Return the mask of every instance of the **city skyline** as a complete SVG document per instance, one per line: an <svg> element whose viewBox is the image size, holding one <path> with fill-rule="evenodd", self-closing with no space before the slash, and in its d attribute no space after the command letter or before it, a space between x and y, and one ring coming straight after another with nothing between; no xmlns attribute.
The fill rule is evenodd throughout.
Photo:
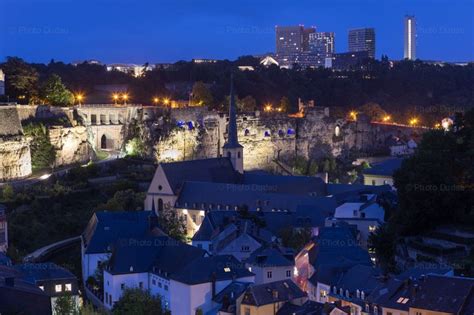
<svg viewBox="0 0 474 315"><path fill-rule="evenodd" d="M33 62L47 62L52 58L69 62L87 59L97 59L106 63L121 62L133 63L156 62L172 62L197 58L234 59L239 56L275 52L275 25L295 25L316 26L316 32L334 32L337 44L336 53L348 51L346 38L350 29L374 27L377 35L376 59L385 54L392 59L403 59L404 16L408 13L417 16L417 56L424 60L467 61L473 60L473 34L472 13L473 2L465 0L450 2L443 0L432 2L421 0L406 4L390 1L376 7L373 1L337 1L330 6L326 3L299 2L298 5L285 4L285 10L278 10L279 3L269 7L266 0L256 4L245 0L237 5L219 4L206 0L197 5L187 0L176 3L162 0L158 3L142 2L150 9L137 11L137 14L124 15L123 12L132 12L137 8L133 2L126 0L113 3L108 1L84 2L71 13L70 6L60 5L55 1L20 0L15 2L9 1L5 2L0 29L0 39L9 44L0 46L0 58L15 55Z"/></svg>

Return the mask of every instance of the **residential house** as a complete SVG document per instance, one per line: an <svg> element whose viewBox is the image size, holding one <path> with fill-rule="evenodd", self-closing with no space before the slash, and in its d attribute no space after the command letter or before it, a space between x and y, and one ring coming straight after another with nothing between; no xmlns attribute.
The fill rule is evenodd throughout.
<svg viewBox="0 0 474 315"><path fill-rule="evenodd" d="M52 312L51 298L42 290L36 285L30 282L23 280L20 272L13 268L12 267L0 266L0 314L27 314L50 315Z"/></svg>
<svg viewBox="0 0 474 315"><path fill-rule="evenodd" d="M266 283L284 280L292 280L295 265L294 260L294 252L290 249L281 247L275 244L271 244L260 248L253 252L248 259L245 260L246 267L248 267L251 272L255 274L255 284L264 284Z"/></svg>
<svg viewBox="0 0 474 315"><path fill-rule="evenodd" d="M361 246L366 249L368 248L367 242L370 234L375 232L378 227L384 222L385 210L377 201L377 194L362 194L353 198L349 198L336 208L334 216L326 218L326 226L335 226L339 222L345 222L348 224L356 226L359 233L359 238Z"/></svg>
<svg viewBox="0 0 474 315"><path fill-rule="evenodd" d="M213 302L217 304L216 310L218 315L226 315L237 314L241 311L237 309L237 304L241 304L240 303L247 288L253 283L245 282L233 281L213 298Z"/></svg>
<svg viewBox="0 0 474 315"><path fill-rule="evenodd" d="M350 315L360 315L366 312L367 299L373 290L383 283L383 278L380 270L371 266L365 265L355 265L342 274L338 281L332 287L328 295L328 302L333 303L337 303L343 307L350 307Z"/></svg>
<svg viewBox="0 0 474 315"><path fill-rule="evenodd" d="M356 238L357 232L354 227L346 226L340 226L336 227L327 227L322 229L318 237L304 248L295 258L296 270L296 282L308 293L309 299L317 302L324 303L328 301L328 295L331 289L349 269L356 265L362 265L371 266L372 264L370 257L367 251L360 247Z"/></svg>
<svg viewBox="0 0 474 315"><path fill-rule="evenodd" d="M229 254L234 256L240 261L247 259L254 251L266 244L273 241L277 238L269 231L260 227L256 219L244 218L236 212L209 212L200 228L192 239L192 245L204 249L213 255L222 255Z"/></svg>
<svg viewBox="0 0 474 315"><path fill-rule="evenodd" d="M401 158L391 158L373 165L372 167L364 170L363 173L364 181L364 185L389 185L393 187L394 183L393 176L396 170L400 169L403 159Z"/></svg>
<svg viewBox="0 0 474 315"><path fill-rule="evenodd" d="M454 314L474 314L474 279L433 274L428 274L415 279L407 279L402 281L398 279L392 279L386 284L374 290L369 299L371 310L374 314L391 315L426 315L437 314L441 315Z"/></svg>
<svg viewBox="0 0 474 315"><path fill-rule="evenodd" d="M241 315L253 315L276 314L288 301L295 305L302 305L308 300L306 293L301 290L292 280L283 280L279 281L256 285L251 285L245 292L241 302L238 306Z"/></svg>
<svg viewBox="0 0 474 315"><path fill-rule="evenodd" d="M232 256L227 255L207 257L204 250L179 242L167 237L150 237L141 239L126 239L118 241L107 267L104 271L104 304L107 309L112 309L115 302L119 300L125 288L141 288L145 290L149 290L151 294L161 296L166 307L174 314L193 314L199 309L206 313L219 307L212 300L216 295L233 281L253 282L255 276Z"/></svg>
<svg viewBox="0 0 474 315"><path fill-rule="evenodd" d="M24 263L26 264L15 265L13 268L17 270L22 280L35 286L42 290L50 299L51 308L55 314L56 303L58 298L64 296L70 296L75 307L78 308L81 304L81 300L79 294L78 281L75 275L68 270L53 263Z"/></svg>
<svg viewBox="0 0 474 315"><path fill-rule="evenodd" d="M112 246L120 238L140 238L152 233L156 234L160 234L157 228L156 218L152 212L146 211L117 211L111 212L105 211L101 211L93 214L86 228L81 237L81 256L83 281L86 282L89 277L93 277L99 269L100 266L109 259L112 251Z"/></svg>

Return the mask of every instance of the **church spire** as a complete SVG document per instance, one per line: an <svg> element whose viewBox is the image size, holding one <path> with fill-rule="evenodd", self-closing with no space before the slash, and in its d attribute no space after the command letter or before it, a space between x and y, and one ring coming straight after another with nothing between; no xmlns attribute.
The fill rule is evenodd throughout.
<svg viewBox="0 0 474 315"><path fill-rule="evenodd" d="M236 171L243 173L243 146L239 144L238 140L237 129L237 113L234 93L233 82L233 75L231 75L230 101L229 108L229 112L228 135L227 140L223 147L223 152L226 157L230 159L233 166Z"/></svg>
<svg viewBox="0 0 474 315"><path fill-rule="evenodd" d="M226 142L223 147L225 149L236 148L243 147L238 143L237 128L236 108L233 84L233 74L231 74L230 100L229 109L229 116L228 133L228 137Z"/></svg>

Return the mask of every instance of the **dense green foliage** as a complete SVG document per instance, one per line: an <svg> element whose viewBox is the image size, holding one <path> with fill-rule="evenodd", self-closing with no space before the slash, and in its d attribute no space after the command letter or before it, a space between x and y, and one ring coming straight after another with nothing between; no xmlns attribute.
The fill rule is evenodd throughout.
<svg viewBox="0 0 474 315"><path fill-rule="evenodd" d="M186 226L184 220L180 218L176 211L164 209L158 217L158 223L161 229L169 236L174 239L186 242L187 240L186 230Z"/></svg>
<svg viewBox="0 0 474 315"><path fill-rule="evenodd" d="M122 297L114 305L112 312L113 314L122 315L128 315L132 314L137 315L159 315L170 314L163 304L161 298L158 296L153 296L147 291L142 290L137 288L133 289L127 288L123 293Z"/></svg>
<svg viewBox="0 0 474 315"><path fill-rule="evenodd" d="M472 206L474 202L473 186L474 182L474 110L470 110L463 118L459 117L457 125L448 132L437 130L425 133L415 155L403 162L401 169L395 175L395 183L399 196L400 209L395 219L403 228L403 232L408 234L417 233L421 230L428 230L441 224L456 223L474 223L474 215Z"/></svg>
<svg viewBox="0 0 474 315"><path fill-rule="evenodd" d="M291 248L295 250L295 252L299 252L306 244L308 244L311 239L312 234L310 229L296 229L289 227L281 230L278 235L280 238L283 246Z"/></svg>
<svg viewBox="0 0 474 315"><path fill-rule="evenodd" d="M4 72L6 77L6 89L11 97L28 102L37 100L38 90L37 86L39 78L39 74L34 67L26 63L22 59L15 57L7 57L6 62L0 66Z"/></svg>
<svg viewBox="0 0 474 315"><path fill-rule="evenodd" d="M81 314L81 313L72 295L70 294L64 294L64 295L57 297L55 304L54 312L55 314L68 315L77 315Z"/></svg>
<svg viewBox="0 0 474 315"><path fill-rule="evenodd" d="M28 123L23 129L26 136L33 137L30 145L31 155L32 164L33 170L43 169L48 168L52 168L54 165L56 154L55 150L50 142L48 128L41 123Z"/></svg>
<svg viewBox="0 0 474 315"><path fill-rule="evenodd" d="M65 106L72 105L74 101L74 96L72 92L68 90L62 82L61 78L57 75L53 73L47 80L40 88L40 96L43 101L47 104L55 106Z"/></svg>
<svg viewBox="0 0 474 315"><path fill-rule="evenodd" d="M201 81L197 81L199 82L194 83L192 90L192 104L195 105L204 105L208 106L213 104L214 100L211 92L207 86Z"/></svg>
<svg viewBox="0 0 474 315"><path fill-rule="evenodd" d="M389 210L388 222L369 238L370 246L376 250L377 257L380 263L389 270L394 269L394 258L395 244L398 238L405 236L421 235L431 231L438 227L448 225L464 226L472 229L474 222L474 196L473 192L474 174L474 109L456 118L456 123L450 131L435 130L425 133L414 155L403 162L401 168L396 172L394 177L399 199L399 208Z"/></svg>

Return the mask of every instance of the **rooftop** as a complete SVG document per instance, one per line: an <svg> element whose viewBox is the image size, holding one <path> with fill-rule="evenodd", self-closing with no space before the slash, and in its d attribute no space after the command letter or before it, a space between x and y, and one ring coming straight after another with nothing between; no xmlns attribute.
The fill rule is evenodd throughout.
<svg viewBox="0 0 474 315"><path fill-rule="evenodd" d="M246 291L242 300L242 304L260 306L280 302L290 301L296 299L306 297L306 293L301 290L292 280L284 280L258 285L253 285L249 287Z"/></svg>
<svg viewBox="0 0 474 315"><path fill-rule="evenodd" d="M375 164L370 168L364 170L363 173L367 175L389 176L393 176L396 170L400 168L403 161L403 159L401 158L391 158L393 159L388 159L382 162Z"/></svg>

